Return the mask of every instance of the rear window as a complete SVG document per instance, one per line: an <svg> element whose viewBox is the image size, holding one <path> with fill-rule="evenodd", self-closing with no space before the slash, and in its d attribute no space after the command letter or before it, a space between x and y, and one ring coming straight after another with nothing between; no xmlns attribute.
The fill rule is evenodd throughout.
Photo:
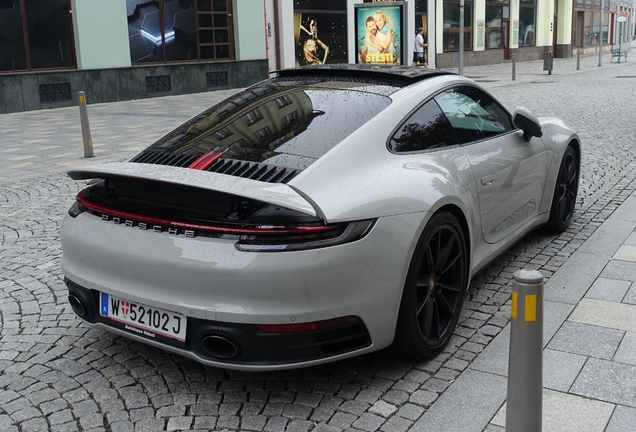
<svg viewBox="0 0 636 432"><path fill-rule="evenodd" d="M391 101L385 88L378 93L369 92L374 87L362 83L356 84L349 82L306 83L288 80L276 82L269 81L246 90L210 108L178 128L149 147L145 152L157 152L172 155L201 155L210 151L222 153L221 158L225 158L284 166L303 169L328 151L361 126L388 106Z"/></svg>

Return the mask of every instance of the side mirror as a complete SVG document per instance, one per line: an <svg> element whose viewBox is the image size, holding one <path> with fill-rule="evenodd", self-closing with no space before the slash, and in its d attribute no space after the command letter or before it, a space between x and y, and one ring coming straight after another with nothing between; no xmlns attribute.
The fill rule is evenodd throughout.
<svg viewBox="0 0 636 432"><path fill-rule="evenodd" d="M521 107L517 107L513 115L513 120L514 126L522 130L523 132L523 139L527 142L533 137L541 137L543 133L540 122L528 109Z"/></svg>

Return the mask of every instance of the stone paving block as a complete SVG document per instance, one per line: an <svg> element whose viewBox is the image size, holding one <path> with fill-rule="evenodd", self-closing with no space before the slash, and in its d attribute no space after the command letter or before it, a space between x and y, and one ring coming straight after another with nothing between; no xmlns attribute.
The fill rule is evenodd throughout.
<svg viewBox="0 0 636 432"><path fill-rule="evenodd" d="M283 417L277 416L273 416L268 419L266 425L262 428L266 432L285 432L289 419Z"/></svg>
<svg viewBox="0 0 636 432"><path fill-rule="evenodd" d="M636 333L627 332L624 337L614 357L614 361L628 364L636 366Z"/></svg>
<svg viewBox="0 0 636 432"><path fill-rule="evenodd" d="M351 427L354 421L358 419L356 415L343 412L336 412L328 423L330 426L337 427L341 429L345 429Z"/></svg>
<svg viewBox="0 0 636 432"><path fill-rule="evenodd" d="M360 418L353 423L353 427L357 428L364 431L373 432L379 429L382 424L385 423L386 419L380 416L368 412L363 414Z"/></svg>
<svg viewBox="0 0 636 432"><path fill-rule="evenodd" d="M292 404L288 404L283 408L282 416L292 419L307 420L310 416L313 410L311 407L299 405Z"/></svg>
<svg viewBox="0 0 636 432"><path fill-rule="evenodd" d="M612 259L625 261L636 262L636 246L623 244L621 245L612 258Z"/></svg>
<svg viewBox="0 0 636 432"><path fill-rule="evenodd" d="M340 411L353 414L359 416L369 408L369 404L365 402L357 401L346 401L337 409Z"/></svg>
<svg viewBox="0 0 636 432"><path fill-rule="evenodd" d="M620 405L617 405L607 426L604 432L624 432L629 431L634 429L636 424L636 408L633 408Z"/></svg>
<svg viewBox="0 0 636 432"><path fill-rule="evenodd" d="M391 417L382 425L380 429L384 432L406 432L410 428L413 423L412 421L399 417Z"/></svg>
<svg viewBox="0 0 636 432"><path fill-rule="evenodd" d="M598 278L585 295L585 297L613 302L621 302L628 290L632 282L622 280L602 278Z"/></svg>
<svg viewBox="0 0 636 432"><path fill-rule="evenodd" d="M295 420L293 420L284 431L285 432L307 432L313 427L313 423L309 421ZM266 432L270 432L268 431L265 429Z"/></svg>
<svg viewBox="0 0 636 432"><path fill-rule="evenodd" d="M609 328L566 321L552 339L548 345L549 349L607 359L611 359L616 351L624 335L623 331Z"/></svg>
<svg viewBox="0 0 636 432"><path fill-rule="evenodd" d="M414 421L420 418L421 415L425 412L425 408L411 403L407 403L400 408L397 413L397 416L405 418Z"/></svg>
<svg viewBox="0 0 636 432"><path fill-rule="evenodd" d="M636 380L633 379L636 374L636 366L629 365L600 359L590 358L587 362L571 388L570 392L579 395L599 400L628 406L632 407L636 407Z"/></svg>
<svg viewBox="0 0 636 432"><path fill-rule="evenodd" d="M636 262L625 261L617 260L611 260L604 269L600 276L602 277L622 280L629 281L636 281Z"/></svg>
<svg viewBox="0 0 636 432"><path fill-rule="evenodd" d="M99 427L104 427L104 419L102 414L98 413L94 413L92 414L88 414L81 417L79 419L80 426L84 429L87 429Z"/></svg>
<svg viewBox="0 0 636 432"><path fill-rule="evenodd" d="M569 318L570 321L598 326L627 331L628 332L636 333L636 305L610 302L585 298L576 307Z"/></svg>
<svg viewBox="0 0 636 432"><path fill-rule="evenodd" d="M370 413L379 415L385 418L389 417L399 409L395 406L390 404L382 400L378 400L374 405L369 408Z"/></svg>
<svg viewBox="0 0 636 432"><path fill-rule="evenodd" d="M135 426L135 432L150 432L163 431L165 427L166 419L160 419L154 418L156 419L147 419L139 421Z"/></svg>
<svg viewBox="0 0 636 432"><path fill-rule="evenodd" d="M243 416L241 423L241 429L253 431L259 431L263 429L267 422L267 417L260 415L251 415L247 416Z"/></svg>
<svg viewBox="0 0 636 432"><path fill-rule="evenodd" d="M585 356L548 349L543 350L543 387L550 389L565 392L567 392L580 372L587 359Z"/></svg>
<svg viewBox="0 0 636 432"><path fill-rule="evenodd" d="M168 420L166 431L172 431L189 430L191 425L193 421L193 417L173 417Z"/></svg>
<svg viewBox="0 0 636 432"><path fill-rule="evenodd" d="M604 432L614 409L614 405L596 400L592 400L565 393L544 389L542 404L542 432ZM507 405L504 404L492 421L492 424L505 427Z"/></svg>
<svg viewBox="0 0 636 432"><path fill-rule="evenodd" d="M634 305L636 305L636 282L631 284L623 299L620 301L623 303Z"/></svg>
<svg viewBox="0 0 636 432"><path fill-rule="evenodd" d="M194 429L206 429L210 430L214 429L217 421L217 417L211 416L196 416L194 419Z"/></svg>
<svg viewBox="0 0 636 432"><path fill-rule="evenodd" d="M507 380L503 377L468 369L449 387L434 405L430 407L412 427L410 431L417 432L446 432L450 430L455 430L465 432L480 431L486 426L502 404L506 396Z"/></svg>
<svg viewBox="0 0 636 432"><path fill-rule="evenodd" d="M47 421L43 418L33 418L35 419L28 420L20 424L20 428L22 432L37 432L44 431L48 429L48 425Z"/></svg>

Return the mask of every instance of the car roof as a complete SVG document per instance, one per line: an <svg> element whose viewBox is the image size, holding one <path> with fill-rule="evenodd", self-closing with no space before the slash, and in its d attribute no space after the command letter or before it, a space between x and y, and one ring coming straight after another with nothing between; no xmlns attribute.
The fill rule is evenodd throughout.
<svg viewBox="0 0 636 432"><path fill-rule="evenodd" d="M458 75L452 72L422 67L401 66L372 64L327 64L323 65L298 67L280 70L274 72L278 77L283 78L323 77L327 80L331 77L343 77L365 79L389 80L399 82L403 85L408 85L438 76L447 75Z"/></svg>

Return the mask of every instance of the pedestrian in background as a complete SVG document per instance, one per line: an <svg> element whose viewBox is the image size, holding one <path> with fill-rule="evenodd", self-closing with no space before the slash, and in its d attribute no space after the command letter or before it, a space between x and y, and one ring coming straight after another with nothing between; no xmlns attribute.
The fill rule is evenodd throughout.
<svg viewBox="0 0 636 432"><path fill-rule="evenodd" d="M423 36L424 30L421 26L416 29L416 36L414 41L414 45L413 58L412 66L418 66L422 65L427 68L428 68L425 58L425 53L428 46Z"/></svg>

